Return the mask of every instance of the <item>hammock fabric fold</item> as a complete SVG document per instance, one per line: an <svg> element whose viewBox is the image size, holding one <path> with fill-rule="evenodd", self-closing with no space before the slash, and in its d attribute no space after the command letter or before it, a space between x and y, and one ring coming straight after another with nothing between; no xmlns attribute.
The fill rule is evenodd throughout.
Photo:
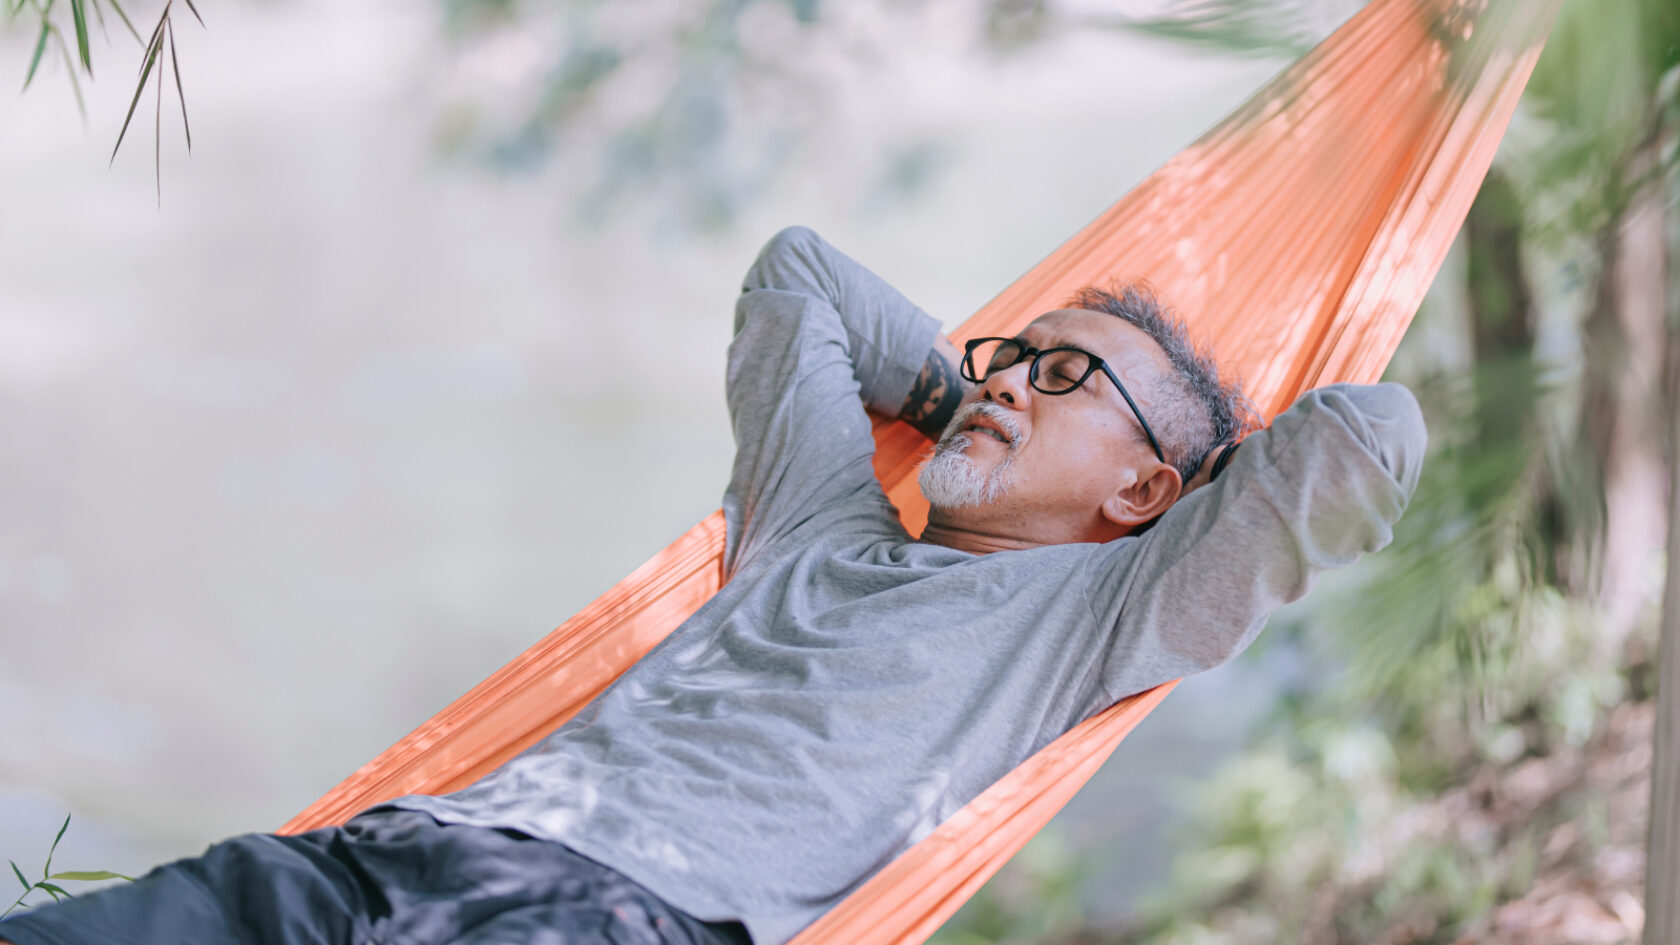
<svg viewBox="0 0 1680 945"><path fill-rule="evenodd" d="M1557 0L1376 0L1198 141L1184 150L975 314L952 336L1010 335L1087 284L1141 276L1152 282L1240 377L1265 415L1276 415L1306 389L1334 381L1375 382L1391 357L1463 221L1540 51ZM292 833L343 821L367 806L405 794L449 792L475 781L562 724L719 589L724 524L715 512L563 625L330 791L281 829ZM797 937L795 944L921 942L1055 814L1174 683L1123 700L1052 743L979 796ZM875 469L913 534L926 522L914 475L925 441L905 424L878 423Z"/></svg>

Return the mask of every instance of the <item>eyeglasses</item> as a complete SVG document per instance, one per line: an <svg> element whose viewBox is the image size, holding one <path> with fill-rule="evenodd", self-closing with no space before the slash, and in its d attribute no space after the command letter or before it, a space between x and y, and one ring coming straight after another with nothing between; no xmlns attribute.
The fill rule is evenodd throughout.
<svg viewBox="0 0 1680 945"><path fill-rule="evenodd" d="M980 384L992 375L1030 358L1028 380L1033 389L1048 395L1064 395L1076 390L1099 368L1113 383L1128 404L1159 460L1165 462L1163 451L1136 403L1112 369L1099 357L1082 349L1071 347L1038 349L1012 338L987 337L968 340L960 370L966 380ZM976 363L985 365L983 374L976 370Z"/></svg>

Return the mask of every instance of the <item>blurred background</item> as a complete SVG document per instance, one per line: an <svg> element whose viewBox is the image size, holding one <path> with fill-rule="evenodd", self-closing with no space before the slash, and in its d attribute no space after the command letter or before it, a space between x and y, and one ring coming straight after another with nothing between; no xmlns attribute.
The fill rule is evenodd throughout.
<svg viewBox="0 0 1680 945"><path fill-rule="evenodd" d="M234 833L271 829L509 659L718 505L731 457L721 373L738 279L766 237L786 224L809 224L952 327L1359 8L1346 2L1014 0L700 0L630 4L456 0L201 2L142 0L92 5L86 64L67 9L24 0L0 32L0 72L27 89L0 97L0 853L34 874L68 812L54 867L138 872ZM1625 941L1638 936L1673 395L1680 13L1648 0L1603 9L1570 0L1466 227L1389 374L1416 389L1429 414L1433 456L1395 544L1279 615L1248 655L1180 686L1070 807L939 934L942 942ZM135 95L153 27L168 13L157 67Z"/></svg>

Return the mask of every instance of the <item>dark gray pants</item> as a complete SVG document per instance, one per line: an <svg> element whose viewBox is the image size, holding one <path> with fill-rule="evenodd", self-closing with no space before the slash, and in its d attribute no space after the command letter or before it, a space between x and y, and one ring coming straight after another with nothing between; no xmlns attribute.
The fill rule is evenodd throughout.
<svg viewBox="0 0 1680 945"><path fill-rule="evenodd" d="M136 881L18 914L0 924L0 937L22 945L365 945L451 945L612 943L616 945L746 945L750 941L738 923L703 923L669 905L629 879L558 844L507 831L442 824L419 812L384 810L362 814L345 825L291 837L253 834L215 844L202 856L160 866Z"/></svg>

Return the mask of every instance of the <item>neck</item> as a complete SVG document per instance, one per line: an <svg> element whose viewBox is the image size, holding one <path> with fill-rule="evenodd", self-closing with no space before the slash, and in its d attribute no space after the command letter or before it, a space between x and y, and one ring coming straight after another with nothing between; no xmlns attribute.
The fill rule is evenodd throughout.
<svg viewBox="0 0 1680 945"><path fill-rule="evenodd" d="M1007 550L1019 550L1042 546L1043 542L1028 540L1013 536L962 528L930 521L919 538L922 542L940 545L975 554L982 554Z"/></svg>
<svg viewBox="0 0 1680 945"><path fill-rule="evenodd" d="M1104 543L1127 535L1133 527L1098 518L1082 527L1073 526L1036 530L1025 527L1023 523L1008 523L1018 527L997 528L998 523L975 523L964 525L953 521L937 509L931 509L928 522L918 541L940 545L976 554L1008 550L1019 550L1055 544L1088 543Z"/></svg>

